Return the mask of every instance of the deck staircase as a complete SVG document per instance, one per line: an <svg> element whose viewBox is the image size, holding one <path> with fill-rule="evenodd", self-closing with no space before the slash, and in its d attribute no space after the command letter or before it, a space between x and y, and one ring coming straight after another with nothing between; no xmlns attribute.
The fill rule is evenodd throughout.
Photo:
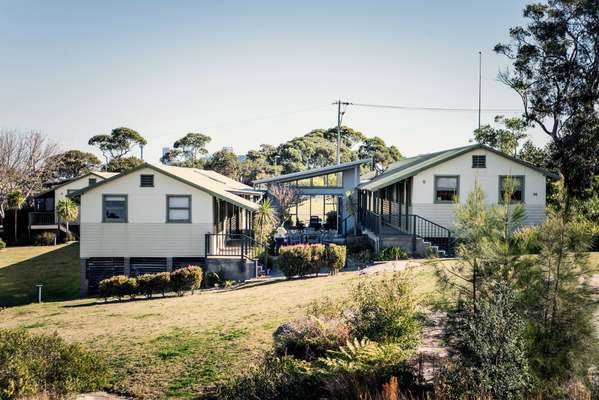
<svg viewBox="0 0 599 400"><path fill-rule="evenodd" d="M442 226L415 214L400 215L378 214L368 210L362 210L360 217L360 221L363 229L376 241L379 248L392 247L402 247L409 251L410 253L423 256L433 253L443 257L454 256L455 239L452 236L450 230Z"/></svg>

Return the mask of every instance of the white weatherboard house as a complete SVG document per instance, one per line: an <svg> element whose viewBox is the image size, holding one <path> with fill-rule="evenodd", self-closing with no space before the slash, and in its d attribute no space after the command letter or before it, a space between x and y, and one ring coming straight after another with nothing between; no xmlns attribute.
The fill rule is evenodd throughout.
<svg viewBox="0 0 599 400"><path fill-rule="evenodd" d="M64 222L60 221L56 212L56 207L59 201L65 199L69 195L81 189L116 175L116 173L93 171L76 178L68 180L52 187L37 194L34 198L34 211L29 213L29 228L30 232L49 230L66 230ZM79 228L79 219L69 224L69 229L77 233Z"/></svg>
<svg viewBox="0 0 599 400"><path fill-rule="evenodd" d="M231 279L247 279L256 275L255 254L257 243L251 238L253 213L262 194L243 184L211 171L154 164L144 164L138 167L97 183L72 194L73 198L79 198L81 207L80 224L81 295L97 290L99 280L116 274L137 275L148 272L170 271L175 268L191 264L200 264L209 270L217 269Z"/></svg>
<svg viewBox="0 0 599 400"><path fill-rule="evenodd" d="M270 185L286 185L295 188L301 195L299 203L291 207L289 221L284 221L289 231L303 232L302 242L316 237L325 242L333 242L354 231L354 226L370 237L376 247L401 246L413 254L422 255L433 245L445 254L451 254L455 235L451 234L455 223L455 199L463 203L478 181L485 193L488 205L502 201L505 184L510 178L517 185L510 201L525 203L528 224L541 224L544 218L546 178L558 178L553 174L483 145L477 144L403 159L391 165L383 172L360 175L360 166L372 160L361 160L258 180L255 189L212 171L147 163L74 192L71 197L80 199L81 294L96 290L99 280L116 274L137 275L149 272L167 271L190 264L201 264L205 270L218 272L227 279L245 280L256 276L258 266L257 253L260 244L253 239L253 212L258 209L258 203ZM356 204L354 215L347 211L348 193L352 193Z"/></svg>
<svg viewBox="0 0 599 400"><path fill-rule="evenodd" d="M365 232L381 247L401 245L416 253L422 253L428 245L432 244L449 253L452 240L451 231L455 222L455 197L463 204L477 181L486 195L486 202L490 204L502 201L504 187L508 179L512 179L516 187L511 201L524 203L526 210L526 223L533 225L543 223L546 200L546 177L558 178L555 174L536 167L526 162L509 156L485 145L476 144L403 159L391 165L382 174L365 176L357 188L359 208L359 223Z"/></svg>

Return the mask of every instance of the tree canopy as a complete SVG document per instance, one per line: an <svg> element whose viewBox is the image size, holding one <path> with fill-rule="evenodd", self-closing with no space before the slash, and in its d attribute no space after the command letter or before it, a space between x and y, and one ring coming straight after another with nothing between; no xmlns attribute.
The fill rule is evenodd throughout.
<svg viewBox="0 0 599 400"><path fill-rule="evenodd" d="M112 129L111 134L101 134L93 136L89 139L88 144L99 148L105 159L107 164L113 159L123 157L129 153L135 146L147 144L147 140L136 131L132 129L124 127Z"/></svg>
<svg viewBox="0 0 599 400"><path fill-rule="evenodd" d="M508 155L519 158L540 167L549 168L553 167L550 158L548 150L535 146L532 140L528 139L527 131L529 126L525 119L517 117L511 117L507 118L501 115L497 115L494 120L497 126L492 126L489 124L484 125L474 131L474 140L479 143L487 145L496 149Z"/></svg>
<svg viewBox="0 0 599 400"><path fill-rule="evenodd" d="M524 10L524 16L528 21L527 26L517 26L510 29L511 43L495 45L495 51L512 60L512 68L499 74L499 79L516 91L522 99L525 120L540 127L551 138L550 154L564 176L567 190L570 195L581 195L588 186L599 165L599 118L597 110L599 99L599 18L597 0L552 0L547 3L528 4Z"/></svg>
<svg viewBox="0 0 599 400"><path fill-rule="evenodd" d="M212 140L209 136L199 133L188 133L183 137L174 142L173 147L168 150L161 158L161 162L180 166L202 168L204 162L203 157L207 155L208 151L205 146Z"/></svg>
<svg viewBox="0 0 599 400"><path fill-rule="evenodd" d="M244 180L250 181L256 179L282 173L284 174L331 165L336 162L336 144L337 132L335 127L328 129L315 129L302 136L294 138L277 146L262 144L259 149L249 151L242 167L242 173ZM382 138L376 136L370 138L358 131L344 125L341 130L341 143L340 148L341 162L353 161L359 158L367 158L372 157L379 162L387 164L401 159L401 154L395 146L387 146Z"/></svg>
<svg viewBox="0 0 599 400"><path fill-rule="evenodd" d="M215 171L230 178L234 179L238 179L240 176L240 171L241 163L237 155L228 149L223 149L216 152L206 161L205 165L205 169Z"/></svg>
<svg viewBox="0 0 599 400"><path fill-rule="evenodd" d="M122 172L136 167L143 164L143 160L140 159L134 156L128 157L119 157L111 159L109 163L105 166L108 172Z"/></svg>
<svg viewBox="0 0 599 400"><path fill-rule="evenodd" d="M101 162L94 154L77 150L70 150L54 156L54 162L56 162L57 168L55 172L55 178L62 179L69 179L77 177L94 170L99 169Z"/></svg>

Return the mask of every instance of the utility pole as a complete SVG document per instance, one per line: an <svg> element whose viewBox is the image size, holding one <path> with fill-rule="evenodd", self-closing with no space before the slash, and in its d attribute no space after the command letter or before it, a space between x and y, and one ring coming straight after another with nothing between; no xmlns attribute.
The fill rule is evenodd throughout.
<svg viewBox="0 0 599 400"><path fill-rule="evenodd" d="M341 126L342 120L346 110L347 106L353 104L349 102L342 102L340 99L335 102L331 104L337 105L337 111L338 115L337 122L337 141L336 158L337 164L340 164L340 154L341 132ZM343 105L343 110L341 109Z"/></svg>
<svg viewBox="0 0 599 400"><path fill-rule="evenodd" d="M480 51L478 52L479 56L479 83L478 104L478 128L480 131L481 125L481 92L482 72L482 52Z"/></svg>

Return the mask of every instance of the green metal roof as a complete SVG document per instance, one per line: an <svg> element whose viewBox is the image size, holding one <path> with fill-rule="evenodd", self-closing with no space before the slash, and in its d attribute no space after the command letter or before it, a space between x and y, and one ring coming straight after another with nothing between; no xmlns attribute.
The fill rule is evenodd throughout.
<svg viewBox="0 0 599 400"><path fill-rule="evenodd" d="M360 184L358 188L363 190L376 191L396 182L410 177L415 175L422 171L474 150L481 149L486 150L535 170L545 175L555 179L560 178L557 174L535 166L527 162L507 155L491 147L481 144L475 144L467 146L459 147L438 152L425 154L403 159L390 165L386 171L379 175L371 179Z"/></svg>

